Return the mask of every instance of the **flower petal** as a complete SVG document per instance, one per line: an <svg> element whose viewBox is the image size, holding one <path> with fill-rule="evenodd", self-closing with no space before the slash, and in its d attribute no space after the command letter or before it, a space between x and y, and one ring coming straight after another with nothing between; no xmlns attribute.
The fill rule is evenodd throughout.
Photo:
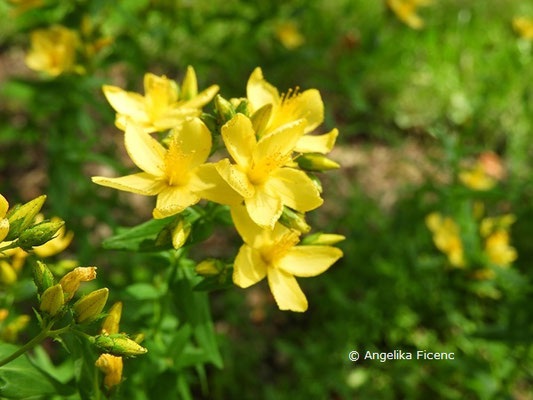
<svg viewBox="0 0 533 400"><path fill-rule="evenodd" d="M220 89L218 85L213 85L208 88L204 90L199 93L193 98L189 100L179 103L180 107L189 108L194 108L201 109L205 105L211 101Z"/></svg>
<svg viewBox="0 0 533 400"><path fill-rule="evenodd" d="M243 199L241 195L234 190L220 175L216 168L216 164L211 163L198 166L192 173L191 180L189 181L188 188L200 197L220 204L231 205L237 205L241 203Z"/></svg>
<svg viewBox="0 0 533 400"><path fill-rule="evenodd" d="M288 310L298 312L304 312L307 310L308 306L307 300L295 278L291 275L278 268L270 267L267 272L269 285L272 293L280 310Z"/></svg>
<svg viewBox="0 0 533 400"><path fill-rule="evenodd" d="M276 222L279 218L283 210L283 203L279 198L271 196L262 188L260 189L256 189L255 194L253 197L245 199L246 208L252 220L260 226L266 229L272 230Z"/></svg>
<svg viewBox="0 0 533 400"><path fill-rule="evenodd" d="M162 110L172 104L177 102L178 98L178 88L176 82L164 76L160 76L150 73L146 73L144 76L144 88L146 101L150 108L151 109Z"/></svg>
<svg viewBox="0 0 533 400"><path fill-rule="evenodd" d="M309 277L316 276L324 272L340 258L344 255L341 250L335 247L317 245L319 246L310 245L308 246L298 246L294 247L282 258L278 262L277 266L290 274L300 277Z"/></svg>
<svg viewBox="0 0 533 400"><path fill-rule="evenodd" d="M168 187L160 193L157 198L156 208L153 211L154 218L164 218L181 212L188 207L197 203L200 199L197 195L190 192L188 188L180 187Z"/></svg>
<svg viewBox="0 0 533 400"><path fill-rule="evenodd" d="M9 233L10 225L8 219L5 218L0 220L0 243L3 241L8 234Z"/></svg>
<svg viewBox="0 0 533 400"><path fill-rule="evenodd" d="M281 126L299 119L305 119L306 123L304 131L306 133L310 132L320 125L324 119L324 105L318 90L314 89L310 89L298 94L294 95L285 99L277 109L271 119L269 129L275 129Z"/></svg>
<svg viewBox="0 0 533 400"><path fill-rule="evenodd" d="M198 118L192 118L187 120L173 130L171 140L174 143L170 147L169 151L175 146L179 151L185 163L182 163L182 168L190 170L202 164L209 156L212 144L212 139L210 131L202 121Z"/></svg>
<svg viewBox="0 0 533 400"><path fill-rule="evenodd" d="M254 130L250 119L242 114L238 113L228 122L222 127L221 132L226 148L236 163L247 169L252 162L252 154L257 143Z"/></svg>
<svg viewBox="0 0 533 400"><path fill-rule="evenodd" d="M254 161L258 164L265 160L269 160L277 155L276 160L279 158L287 156L292 152L298 140L302 137L305 124L305 120L302 119L289 123L262 137L257 144L253 156Z"/></svg>
<svg viewBox="0 0 533 400"><path fill-rule="evenodd" d="M130 157L139 168L148 173L157 176L164 176L165 164L164 160L166 152L165 148L156 140L153 138L140 127L135 124L130 123L126 126L125 137L125 147Z"/></svg>
<svg viewBox="0 0 533 400"><path fill-rule="evenodd" d="M259 252L246 244L243 244L239 250L234 262L233 281L236 285L242 288L246 288L260 281L266 276L267 266L261 257Z"/></svg>
<svg viewBox="0 0 533 400"><path fill-rule="evenodd" d="M255 192L255 188L250 182L247 176L244 172L237 168L237 166L230 163L229 159L223 159L215 164L217 170L222 178L237 192L244 198L249 198L253 196Z"/></svg>
<svg viewBox="0 0 533 400"><path fill-rule="evenodd" d="M3 218L6 214L9 208L9 204L8 202L3 195L0 194L0 218Z"/></svg>
<svg viewBox="0 0 533 400"><path fill-rule="evenodd" d="M160 192L166 187L166 183L158 179L159 178L145 172L114 178L95 176L97 177L92 177L92 181L97 184L116 189L149 196L158 194Z"/></svg>
<svg viewBox="0 0 533 400"><path fill-rule="evenodd" d="M266 186L271 194L276 194L282 200L283 204L301 212L310 211L320 206L324 202L316 186L308 176L302 171L291 168L281 168L274 172L272 178L267 181Z"/></svg>
<svg viewBox="0 0 533 400"><path fill-rule="evenodd" d="M305 135L300 138L297 143L295 147L295 151L305 153L319 153L326 154L330 152L334 146L338 135L338 131L336 128L328 133L321 135Z"/></svg>
<svg viewBox="0 0 533 400"><path fill-rule="evenodd" d="M106 98L110 104L117 113L126 115L138 122L143 123L147 123L149 120L147 113L146 114L145 100L143 96L137 93L126 91L118 87L109 85L104 85L102 89Z"/></svg>
<svg viewBox="0 0 533 400"><path fill-rule="evenodd" d="M175 128L182 124L185 120L191 117L198 117L201 115L201 111L197 109L191 108L186 108L176 105L175 106L168 108L157 120L153 122L153 126L159 131L164 130Z"/></svg>
<svg viewBox="0 0 533 400"><path fill-rule="evenodd" d="M247 84L247 97L252 107L252 113L266 104L277 105L280 101L278 90L264 79L262 71L260 67L257 67L251 74Z"/></svg>

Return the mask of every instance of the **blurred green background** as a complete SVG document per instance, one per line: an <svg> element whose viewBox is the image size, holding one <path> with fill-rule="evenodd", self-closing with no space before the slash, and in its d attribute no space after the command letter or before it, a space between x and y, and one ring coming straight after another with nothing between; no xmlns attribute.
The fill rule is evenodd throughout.
<svg viewBox="0 0 533 400"><path fill-rule="evenodd" d="M327 109L323 132L339 127L339 141L331 156L344 167L324 177L325 206L308 216L316 230L341 233L348 239L340 245L346 256L321 277L300 281L311 305L304 315L278 311L265 283L244 291L236 288L212 294L211 302L225 369L209 368L205 383L189 375L195 399L533 399L533 310L531 306L533 243L532 167L533 55L532 42L513 31L513 17L533 17L533 4L518 0L440 0L418 10L426 25L417 31L403 24L382 1L325 0L258 1L80 0L59 3L51 1L13 16L13 3L0 2L0 99L0 190L12 203L48 193L47 212L64 218L76 237L66 256L76 257L82 265L98 265L106 285L118 288L133 282L157 282L161 269L156 256L104 251L100 243L120 226L132 226L150 218L152 200L92 185L89 177L110 168L120 175L132 169L122 145L122 133L113 126L114 113L101 94L101 84L116 84L142 93L142 75L148 71L181 80L188 64L195 67L201 88L219 83L223 97L244 97L248 76L256 66L262 66L265 77L283 91L294 86L319 89ZM460 227L466 254L475 252L475 203L484 203L485 215L515 214L510 240L519 256L510 268L499 268L491 279L474 279L468 269L450 268L447 258L437 250L423 219L433 210L453 217ZM114 42L83 63L87 73L49 78L29 70L23 63L31 31L58 23L78 31L85 15L94 23L93 37L111 37ZM458 182L457 173L487 150L497 154L506 174L488 191L471 190ZM455 361L348 361L348 351L390 351L394 349L456 352ZM205 244L205 250L220 255L237 248L237 237L232 242L212 240ZM160 398L174 398L171 387L148 381L141 383L147 393L158 393ZM141 312L127 316L124 325L138 330L147 316Z"/></svg>

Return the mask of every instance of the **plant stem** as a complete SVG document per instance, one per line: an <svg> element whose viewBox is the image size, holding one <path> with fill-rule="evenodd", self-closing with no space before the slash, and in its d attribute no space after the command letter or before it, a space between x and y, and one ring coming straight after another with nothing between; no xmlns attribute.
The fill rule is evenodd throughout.
<svg viewBox="0 0 533 400"><path fill-rule="evenodd" d="M0 361L0 367L1 367L17 358L40 343L49 336L50 330L52 324L50 324L45 328L36 336L16 351L6 358Z"/></svg>

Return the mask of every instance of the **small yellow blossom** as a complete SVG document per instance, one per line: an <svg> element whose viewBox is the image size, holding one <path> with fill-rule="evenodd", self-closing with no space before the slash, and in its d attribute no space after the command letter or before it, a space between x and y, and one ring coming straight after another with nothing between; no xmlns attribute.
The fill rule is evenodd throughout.
<svg viewBox="0 0 533 400"><path fill-rule="evenodd" d="M62 252L69 246L73 239L74 234L71 231L67 232L64 224L58 231L53 239L49 241L43 245L39 246L33 248L33 250L38 257L44 258L53 256ZM62 220L54 216L51 220L53 222L58 222Z"/></svg>
<svg viewBox="0 0 533 400"><path fill-rule="evenodd" d="M387 0L387 4L389 7L400 20L413 29L420 29L424 26L424 22L417 13L418 8L421 6L425 6L431 3L431 0Z"/></svg>
<svg viewBox="0 0 533 400"><path fill-rule="evenodd" d="M433 240L437 248L445 254L446 254L451 265L455 267L464 267L465 263L462 244L460 236L460 230L458 225L449 217L444 218L438 213L435 212L430 214L426 217L426 224L427 226L433 234Z"/></svg>
<svg viewBox="0 0 533 400"><path fill-rule="evenodd" d="M122 302L116 302L110 309L107 316L104 320L102 326L101 333L107 334L112 335L110 334L115 334L119 332L119 325L121 317L122 311L122 306L123 308Z"/></svg>
<svg viewBox="0 0 533 400"><path fill-rule="evenodd" d="M143 172L116 178L96 177L91 178L97 184L117 189L149 196L157 195L157 201L153 214L155 218L161 218L179 213L188 207L197 203L202 198L224 204L237 204L241 199L218 174L214 164L204 163L210 154L212 140L210 132L203 122L198 117L187 120L173 131L168 150L147 133L135 125L128 124L125 134L125 143L128 153L134 162Z"/></svg>
<svg viewBox="0 0 533 400"><path fill-rule="evenodd" d="M288 229L278 223L272 231L262 229L253 222L243 206L231 207L231 214L237 230L245 242L241 247L234 263L233 282L244 289L267 277L270 288L279 308L285 310L300 312L306 311L308 307L307 299L294 277L312 277L321 274L342 257L342 251L334 247L322 245L296 246L299 241L299 233Z"/></svg>
<svg viewBox="0 0 533 400"><path fill-rule="evenodd" d="M338 135L338 130L334 129L329 133L321 135L307 135L324 122L324 106L319 91L315 89L311 89L301 92L297 90L291 90L286 94L281 96L276 88L264 79L261 68L257 67L252 73L247 84L247 95L251 112L255 114L271 107L270 112L266 112L264 118L266 122L261 124L257 132L258 136L264 136L274 131L284 125L301 119L305 119L304 134L297 142L294 151L306 153L310 152L327 153L331 151Z"/></svg>
<svg viewBox="0 0 533 400"><path fill-rule="evenodd" d="M106 354L101 354L95 363L95 366L101 370L105 375L104 379L104 383L107 388L110 388L117 385L121 382L122 378L123 366L123 361L122 357L116 356L110 354L104 353Z"/></svg>
<svg viewBox="0 0 533 400"><path fill-rule="evenodd" d="M525 39L532 40L533 38L533 18L523 17L515 17L512 22L513 28L518 35Z"/></svg>
<svg viewBox="0 0 533 400"><path fill-rule="evenodd" d="M491 234L486 240L485 245L485 251L491 263L503 267L508 267L511 263L517 259L517 252L510 244L510 237L508 232L500 229Z"/></svg>
<svg viewBox="0 0 533 400"><path fill-rule="evenodd" d="M17 274L11 264L4 260L0 260L0 284L10 285L17 281Z"/></svg>
<svg viewBox="0 0 533 400"><path fill-rule="evenodd" d="M9 208L9 205L6 199L0 193L0 243L3 241L8 234L10 223L9 225L9 220L5 217Z"/></svg>
<svg viewBox="0 0 533 400"><path fill-rule="evenodd" d="M4 308L1 308L0 311L0 323L4 321L9 315L9 310Z"/></svg>
<svg viewBox="0 0 533 400"><path fill-rule="evenodd" d="M226 147L236 164L231 164L229 159L224 159L216 164L217 170L225 181L244 199L247 210L252 220L262 227L272 229L282 213L284 205L301 212L310 211L320 206L323 201L316 187L310 178L302 171L292 168L284 167L291 158L292 153L297 142L303 133L304 123L302 119L284 125L257 141L251 120L242 114L238 114L221 128L221 133Z"/></svg>
<svg viewBox="0 0 533 400"><path fill-rule="evenodd" d="M462 183L469 188L474 190L483 191L492 189L496 184L496 180L487 174L484 170L481 165L477 164L473 169L461 171L459 174L459 178Z"/></svg>
<svg viewBox="0 0 533 400"><path fill-rule="evenodd" d="M197 94L196 76L193 67L189 67L180 92L176 82L164 76L159 76L149 73L144 75L144 85L145 95L126 91L116 86L104 85L102 89L108 101L117 113L116 120L116 125L120 130L125 130L128 121L132 121L148 133L167 130L176 127L189 117L201 115L201 108L209 102L215 96L219 89L216 84Z"/></svg>
<svg viewBox="0 0 533 400"><path fill-rule="evenodd" d="M74 295L78 289L81 282L85 282L93 280L96 278L96 267L77 267L72 271L67 274L61 279L59 283L62 287L63 291L65 295L65 302L69 301Z"/></svg>
<svg viewBox="0 0 533 400"><path fill-rule="evenodd" d="M52 286L45 290L41 297L40 304L40 310L46 312L51 316L55 316L60 310L64 304L65 301L62 286L59 284L55 284L57 285Z"/></svg>
<svg viewBox="0 0 533 400"><path fill-rule="evenodd" d="M55 25L48 29L38 30L31 33L31 39L32 47L26 58L26 65L33 70L45 72L52 76L57 76L63 73L74 70L75 54L78 39L74 31L59 25Z"/></svg>
<svg viewBox="0 0 533 400"><path fill-rule="evenodd" d="M73 308L77 323L82 323L86 321L91 321L101 313L107 301L109 293L109 288L103 288L94 291L83 297L74 304Z"/></svg>
<svg viewBox="0 0 533 400"><path fill-rule="evenodd" d="M277 37L284 47L290 50L300 47L305 41L304 37L301 33L298 27L295 23L291 21L287 21L280 24L276 27L275 32Z"/></svg>

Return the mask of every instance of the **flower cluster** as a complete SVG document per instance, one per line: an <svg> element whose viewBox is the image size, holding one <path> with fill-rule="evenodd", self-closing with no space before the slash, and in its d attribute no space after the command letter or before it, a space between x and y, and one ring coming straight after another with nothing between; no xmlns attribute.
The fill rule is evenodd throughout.
<svg viewBox="0 0 533 400"><path fill-rule="evenodd" d="M246 98L226 100L219 95L215 97L215 115L202 114L202 107L210 101L219 89L216 84L198 94L196 75L190 66L181 86L167 77L146 74L144 80L145 96L112 86L103 86L104 94L116 112L116 126L123 130L125 147L132 160L142 172L116 178L93 176L95 184L158 198L153 213L154 218L163 218L181 213L203 199L230 207L233 221L244 242L234 262L233 282L245 288L267 277L273 295L282 310L306 311L307 301L294 277L314 276L323 272L343 255L340 250L320 241L297 247L301 235L311 229L305 222L304 213L318 208L323 202L320 182L314 173L339 168L338 164L324 156L334 147L338 133L337 129L321 135L312 134L324 121L324 106L318 90L290 90L284 95L264 79L261 68L255 68L248 81ZM213 143L220 143L220 137L229 156L214 162L208 161L213 152ZM174 247L184 244L188 235L178 228ZM151 134L162 131L162 136Z"/></svg>

